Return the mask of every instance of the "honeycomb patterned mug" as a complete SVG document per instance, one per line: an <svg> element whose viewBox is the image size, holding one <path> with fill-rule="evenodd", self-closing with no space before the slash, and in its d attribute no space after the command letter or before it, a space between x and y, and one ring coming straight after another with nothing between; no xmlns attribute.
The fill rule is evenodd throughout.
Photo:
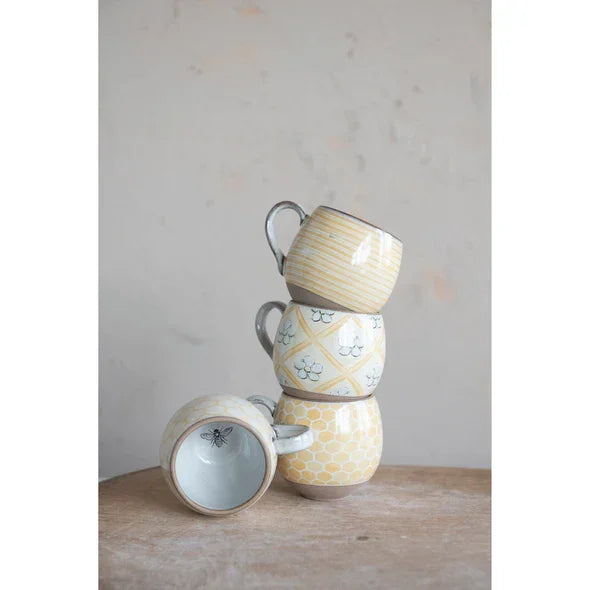
<svg viewBox="0 0 590 590"><path fill-rule="evenodd" d="M313 441L312 433L307 426L291 426L271 425L259 409L248 401L233 395L199 397L184 405L171 418L164 432L160 448L160 462L166 481L177 498L190 508L198 512L209 515L227 515L249 507L261 497L269 486L275 473L278 455L295 452L309 447Z"/></svg>
<svg viewBox="0 0 590 590"><path fill-rule="evenodd" d="M319 206L309 216L296 202L284 201L275 205L268 214L265 225L267 240L276 259L280 274L284 275L292 300L313 306L365 313L378 313L389 298L397 280L401 262L403 247L402 242L395 236L361 219L330 207ZM278 245L274 229L274 221L278 213L286 209L296 210L301 226L285 257Z"/></svg>
<svg viewBox="0 0 590 590"><path fill-rule="evenodd" d="M275 424L298 425L309 426L313 433L314 443L308 448L289 455L278 457L278 471L283 477L293 484L300 494L313 500L330 500L346 496L368 481L374 474L381 459L383 431L379 406L374 396L361 400L349 402L324 402L300 399L283 393L277 403L261 396L251 400L266 406L273 416Z"/></svg>
<svg viewBox="0 0 590 590"><path fill-rule="evenodd" d="M386 340L382 316L378 314L370 315L316 308L292 302L287 305L278 301L270 301L261 306L256 316L255 325L257 336L264 349L272 359L276 376L284 391L291 396L324 401L341 401L366 397L374 392L380 380L385 362ZM266 330L266 319L272 309L277 309L283 313L273 343Z"/></svg>

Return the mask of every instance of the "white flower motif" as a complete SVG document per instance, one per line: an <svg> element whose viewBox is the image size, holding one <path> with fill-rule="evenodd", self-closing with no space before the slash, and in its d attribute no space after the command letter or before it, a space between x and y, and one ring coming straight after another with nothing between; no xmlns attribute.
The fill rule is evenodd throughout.
<svg viewBox="0 0 590 590"><path fill-rule="evenodd" d="M376 329L381 329L382 325L382 316L378 315L373 315L372 317L371 315L373 322L373 328Z"/></svg>
<svg viewBox="0 0 590 590"><path fill-rule="evenodd" d="M377 385L381 375L377 368L373 366L373 369L371 373L366 375L368 386L369 387L374 387Z"/></svg>
<svg viewBox="0 0 590 590"><path fill-rule="evenodd" d="M343 356L347 356L351 355L356 358L360 356L364 347L364 345L360 343L359 337L355 335L352 346L344 346L340 345L339 354Z"/></svg>
<svg viewBox="0 0 590 590"><path fill-rule="evenodd" d="M323 370L323 366L319 363L315 362L310 355L305 355L305 356L294 364L294 365L297 370L297 376L301 379L309 379L315 382L319 380L319 376Z"/></svg>
<svg viewBox="0 0 590 590"><path fill-rule="evenodd" d="M350 390L349 388L343 387L339 387L336 389L331 391L330 393L335 396L339 396L343 397L348 396L352 396L353 394Z"/></svg>
<svg viewBox="0 0 590 590"><path fill-rule="evenodd" d="M324 323L331 323L334 312L327 311L327 310L311 308L312 314L311 318L313 322L317 322L321 321Z"/></svg>
<svg viewBox="0 0 590 590"><path fill-rule="evenodd" d="M295 332L292 328L292 324L291 320L286 320L279 328L278 342L286 345L290 343L291 339L295 337Z"/></svg>

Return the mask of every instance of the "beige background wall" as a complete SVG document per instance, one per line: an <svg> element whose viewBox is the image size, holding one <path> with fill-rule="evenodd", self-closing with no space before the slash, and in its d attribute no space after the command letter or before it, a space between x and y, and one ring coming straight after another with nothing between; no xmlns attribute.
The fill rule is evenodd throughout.
<svg viewBox="0 0 590 590"><path fill-rule="evenodd" d="M216 393L280 395L270 361L258 343L253 330L254 315L261 302L289 297L262 232L267 210L279 199L296 200L308 211L323 203L360 215L400 236L406 245L399 281L384 314L388 337L388 360L378 393L385 429L383 462L488 467L490 462L490 54L489 3L472 0L325 1L101 0L100 15L100 475L107 476L155 465L160 435L171 413L194 396ZM295 215L285 214L279 229L286 247L295 230Z"/></svg>

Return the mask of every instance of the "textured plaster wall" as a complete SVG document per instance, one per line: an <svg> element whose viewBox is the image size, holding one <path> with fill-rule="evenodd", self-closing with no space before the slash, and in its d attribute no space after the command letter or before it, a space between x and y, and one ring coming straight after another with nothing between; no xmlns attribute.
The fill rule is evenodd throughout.
<svg viewBox="0 0 590 590"><path fill-rule="evenodd" d="M155 465L160 435L172 412L192 397L215 393L280 395L270 361L259 345L253 329L255 311L264 300L289 298L263 234L264 215L277 200L292 199L309 211L325 203L361 216L399 235L406 245L399 282L384 312L388 338L388 360L378 393L385 430L383 462L488 467L490 459L490 3L471 0L288 1L102 0L100 8L100 474L106 476ZM295 231L296 216L287 212L278 227L285 248Z"/></svg>

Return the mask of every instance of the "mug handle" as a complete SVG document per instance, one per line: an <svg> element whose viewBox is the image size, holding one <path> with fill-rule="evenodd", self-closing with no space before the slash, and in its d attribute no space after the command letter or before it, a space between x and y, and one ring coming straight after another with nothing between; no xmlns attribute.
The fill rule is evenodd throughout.
<svg viewBox="0 0 590 590"><path fill-rule="evenodd" d="M279 301L270 301L263 304L259 309L256 315L255 322L255 328L258 339L264 349L271 358L273 357L273 343L268 334L266 327L266 320L269 312L276 308L281 311L282 315L286 309L286 304Z"/></svg>
<svg viewBox="0 0 590 590"><path fill-rule="evenodd" d="M279 272L283 276L284 270L285 256L278 245L274 229L274 219L279 212L285 209L291 209L297 212L300 219L300 224L301 226L308 216L302 208L297 203L290 201L282 201L272 207L267 216L265 224L265 230L267 239L270 247L276 259Z"/></svg>
<svg viewBox="0 0 590 590"><path fill-rule="evenodd" d="M277 407L277 402L265 396L259 395L254 395L247 398L246 400L255 405L261 405L267 408L273 418Z"/></svg>
<svg viewBox="0 0 590 590"><path fill-rule="evenodd" d="M282 424L278 425L272 425L276 438L274 442L275 449L278 455L293 453L309 448L313 443L313 434L310 428L307 426L295 424L291 425Z"/></svg>
<svg viewBox="0 0 590 590"><path fill-rule="evenodd" d="M308 426L295 424L291 425L282 424L276 425L276 424L271 425L275 435L273 440L276 451L278 455L293 453L310 447L313 443L313 433ZM254 395L247 398L248 401L256 405L261 405L267 408L273 418L277 407L277 402L265 396L258 395Z"/></svg>

